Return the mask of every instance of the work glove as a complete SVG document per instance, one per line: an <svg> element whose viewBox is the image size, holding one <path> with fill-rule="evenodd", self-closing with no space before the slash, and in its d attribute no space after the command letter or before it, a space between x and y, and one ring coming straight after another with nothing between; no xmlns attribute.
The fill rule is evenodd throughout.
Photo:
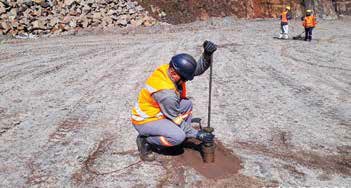
<svg viewBox="0 0 351 188"><path fill-rule="evenodd" d="M209 41L205 40L207 41L204 41L203 46L204 50L204 54L210 56L217 50L217 47L213 42Z"/></svg>
<svg viewBox="0 0 351 188"><path fill-rule="evenodd" d="M189 123L185 121L180 125L180 127L185 133L187 138L188 137L196 137L198 131L193 128L191 124L192 123Z"/></svg>
<svg viewBox="0 0 351 188"><path fill-rule="evenodd" d="M196 136L197 139L204 142L209 142L207 143L213 142L215 135L211 133L205 132L202 130L198 131L198 132Z"/></svg>

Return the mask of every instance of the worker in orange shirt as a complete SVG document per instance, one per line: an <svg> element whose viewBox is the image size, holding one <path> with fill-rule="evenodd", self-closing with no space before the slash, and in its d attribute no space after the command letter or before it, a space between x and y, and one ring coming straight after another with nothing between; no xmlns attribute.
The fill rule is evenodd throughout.
<svg viewBox="0 0 351 188"><path fill-rule="evenodd" d="M286 6L285 10L282 12L280 17L281 21L281 30L280 34L279 39L288 39L288 19L289 21L292 17L291 16L290 10L291 10L290 6Z"/></svg>
<svg viewBox="0 0 351 188"><path fill-rule="evenodd" d="M314 27L315 29L316 23L317 25L316 18L312 13L312 10L308 9L307 11L306 9L306 15L303 20L303 25L305 29L305 39L303 40L307 41L311 41L312 39L312 31Z"/></svg>

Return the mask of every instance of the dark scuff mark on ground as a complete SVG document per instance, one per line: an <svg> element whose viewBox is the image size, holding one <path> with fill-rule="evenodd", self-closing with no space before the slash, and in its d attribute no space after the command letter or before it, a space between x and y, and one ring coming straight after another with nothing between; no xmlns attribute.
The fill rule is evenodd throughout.
<svg viewBox="0 0 351 188"><path fill-rule="evenodd" d="M254 153L272 157L273 158L277 158L286 161L293 161L301 165L318 169L324 170L325 172L335 174L333 173L340 174L350 176L351 174L351 156L346 154L328 155L327 154L323 156L312 151L295 151L291 149L289 150L279 150L262 145L254 143L242 142L235 143L235 147L242 149L247 150Z"/></svg>

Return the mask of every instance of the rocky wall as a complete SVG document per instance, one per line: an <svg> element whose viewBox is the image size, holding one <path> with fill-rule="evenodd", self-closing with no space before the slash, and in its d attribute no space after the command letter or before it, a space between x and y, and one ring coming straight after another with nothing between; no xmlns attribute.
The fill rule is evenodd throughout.
<svg viewBox="0 0 351 188"><path fill-rule="evenodd" d="M101 27L101 28L117 26L124 27L128 25L132 25L136 26L143 25L148 26L154 24L155 20L147 15L147 12L137 2L128 0L0 0L0 34L15 35L24 35L33 34L38 35L52 33L58 33L66 31L78 30L82 28Z"/></svg>
<svg viewBox="0 0 351 188"><path fill-rule="evenodd" d="M295 18L299 18L303 15L306 8L310 8L314 10L318 17L325 18L329 18L333 19L337 18L337 13L333 4L332 0L248 0L244 1L240 0L179 0L175 1L163 0L137 0L144 8L148 10L153 17L159 20L174 24L193 22L197 20L204 20L211 17L234 16L240 18L277 18L286 5L290 5L292 9L292 13ZM350 4L351 0L339 0L337 2L340 12L350 12Z"/></svg>
<svg viewBox="0 0 351 188"><path fill-rule="evenodd" d="M351 0L333 0L333 4L336 12L340 15L351 15Z"/></svg>

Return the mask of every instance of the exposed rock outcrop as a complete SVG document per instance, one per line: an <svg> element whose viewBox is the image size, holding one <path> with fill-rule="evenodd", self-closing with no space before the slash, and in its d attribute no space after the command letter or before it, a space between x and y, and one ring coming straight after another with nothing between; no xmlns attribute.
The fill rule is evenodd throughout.
<svg viewBox="0 0 351 188"><path fill-rule="evenodd" d="M128 0L2 0L0 3L0 33L9 35L28 34L34 34L36 35L52 33L58 33L66 31L77 30L83 28L98 27L102 28L116 26L124 27L128 25L132 25L136 26L143 25L147 26L155 24L155 20L147 15L147 12L137 2Z"/></svg>
<svg viewBox="0 0 351 188"><path fill-rule="evenodd" d="M351 15L351 0L289 0L285 1L277 0L249 0L245 1L239 0L229 0L225 1L221 0L194 0L190 1L186 0L171 1L165 0L139 0L140 4L149 11L154 18L174 24L193 22L197 20L205 20L211 17L234 16L240 18L274 18L278 17L285 6L290 5L292 9L293 16L297 18L301 17L303 15L306 8L310 8L314 10L318 17L336 19L338 14L344 14Z"/></svg>

